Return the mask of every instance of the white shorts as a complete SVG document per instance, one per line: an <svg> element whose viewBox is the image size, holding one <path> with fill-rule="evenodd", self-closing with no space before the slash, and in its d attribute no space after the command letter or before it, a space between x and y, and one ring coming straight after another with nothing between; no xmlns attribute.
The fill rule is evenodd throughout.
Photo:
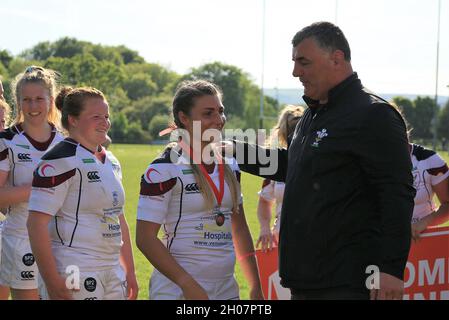
<svg viewBox="0 0 449 320"><path fill-rule="evenodd" d="M29 239L16 237L3 234L2 237L2 249L1 255L2 255L0 267L0 285L9 287L15 289L27 290L32 289L38 289L38 284L37 280L38 276L38 268L31 250Z"/></svg>
<svg viewBox="0 0 449 320"><path fill-rule="evenodd" d="M73 299L76 300L127 300L127 286L125 274L121 266L118 266L107 270L91 272L80 272L79 286L80 290L78 291L72 291ZM49 296L43 281L39 281L39 294L41 300L49 300ZM62 274L61 276L67 279L68 274Z"/></svg>
<svg viewBox="0 0 449 320"><path fill-rule="evenodd" d="M231 277L214 281L210 280L205 280L195 279L206 292L210 300L239 300L239 287L233 275ZM185 300L181 288L167 278L159 272L156 269L151 276L149 288L149 296L151 300Z"/></svg>

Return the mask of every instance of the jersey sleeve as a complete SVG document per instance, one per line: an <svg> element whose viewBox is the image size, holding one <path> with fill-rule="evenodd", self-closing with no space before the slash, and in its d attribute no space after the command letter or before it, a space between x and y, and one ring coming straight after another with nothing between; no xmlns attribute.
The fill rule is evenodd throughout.
<svg viewBox="0 0 449 320"><path fill-rule="evenodd" d="M173 170L173 164L169 163L152 163L147 169L142 176L141 180L140 191L137 213L137 220L147 221L161 224L165 223L166 217L168 213L170 201L171 202L173 190L178 180L175 170Z"/></svg>
<svg viewBox="0 0 449 320"><path fill-rule="evenodd" d="M29 210L41 212L54 216L63 205L68 193L72 179L75 175L77 170L70 162L65 159L58 159L56 160L48 160L41 161L37 168L34 172L32 186L29 203Z"/></svg>
<svg viewBox="0 0 449 320"><path fill-rule="evenodd" d="M5 143L3 139L0 139L0 170L8 172L10 171L9 152L8 148Z"/></svg>
<svg viewBox="0 0 449 320"><path fill-rule="evenodd" d="M430 177L431 185L434 186L438 184L444 180L449 176L449 172L448 167L445 161L436 153L428 159L430 163L429 164L429 169L427 169L427 173L428 172Z"/></svg>
<svg viewBox="0 0 449 320"><path fill-rule="evenodd" d="M275 182L271 180L267 179L266 179L263 181L262 188L258 193L260 197L270 202L275 200L274 185Z"/></svg>

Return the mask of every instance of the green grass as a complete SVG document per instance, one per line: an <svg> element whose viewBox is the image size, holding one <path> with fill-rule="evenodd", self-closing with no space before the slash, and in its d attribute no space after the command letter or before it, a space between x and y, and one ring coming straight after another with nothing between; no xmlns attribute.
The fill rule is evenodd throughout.
<svg viewBox="0 0 449 320"><path fill-rule="evenodd" d="M137 277L140 289L139 295L139 299L148 299L148 283L153 267L135 246L135 229L137 204L140 186L140 177L148 165L156 156L162 152L164 146L135 145L113 144L110 149L121 162L123 173L123 182L126 194L126 200L125 213L129 224L134 251L134 256L136 267ZM244 197L244 205L246 218L254 241L257 239L259 232L259 226L256 215L257 201L258 197L257 193L261 186L261 179L247 174L242 174L242 189ZM240 287L240 293L241 299L249 299L249 294L248 285L237 263L236 273L236 277ZM449 156L447 152L440 152L444 159L449 163Z"/></svg>
<svg viewBox="0 0 449 320"><path fill-rule="evenodd" d="M133 243L134 255L138 283L140 288L139 299L148 299L148 282L153 269L152 265L148 261L135 246L135 232L136 214L140 185L140 178L144 171L152 160L163 151L164 146L133 145L113 144L110 149L119 160L121 164L123 172L123 183L126 194L125 214L128 222L131 234L131 239ZM244 195L244 206L247 219L254 241L258 234L258 224L256 215L257 197L257 193L261 185L261 179L246 174L242 174L242 188ZM249 294L248 287L245 279L238 265L236 271L236 277L240 287L240 293L241 299L249 299Z"/></svg>

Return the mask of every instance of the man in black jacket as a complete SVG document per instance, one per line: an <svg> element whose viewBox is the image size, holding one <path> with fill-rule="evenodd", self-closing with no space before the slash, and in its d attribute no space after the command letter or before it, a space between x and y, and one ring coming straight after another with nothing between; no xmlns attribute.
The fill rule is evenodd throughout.
<svg viewBox="0 0 449 320"><path fill-rule="evenodd" d="M293 76L298 77L304 87L304 99L309 107L297 127L288 150L270 150L240 142L235 143L237 157L243 153L247 156L252 153L278 159L278 168L274 174L263 174L261 161L251 165L247 159L239 165L242 170L286 183L282 212L279 249L279 271L282 285L291 289L293 299L370 299L398 299L402 299L404 270L410 248L411 232L410 226L415 194L411 172L411 163L405 124L400 114L384 100L365 89L352 69L349 45L341 30L329 22L319 22L300 30L293 38Z"/></svg>

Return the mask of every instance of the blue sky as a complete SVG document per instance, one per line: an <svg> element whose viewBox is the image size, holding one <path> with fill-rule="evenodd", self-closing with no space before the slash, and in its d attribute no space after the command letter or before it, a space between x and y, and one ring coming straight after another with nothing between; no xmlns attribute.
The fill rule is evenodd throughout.
<svg viewBox="0 0 449 320"><path fill-rule="evenodd" d="M39 0L0 0L0 27L3 32L0 43L0 47L17 54L41 41L53 41L65 36L107 45L125 45L139 52L147 61L159 63L181 73L185 73L192 67L216 60L236 65L248 72L257 83L261 84L262 64L262 40L263 0L164 0L126 0ZM293 88L301 86L291 75L291 39L298 29L319 20L336 21L348 38L352 50L353 66L366 86L375 92L390 93L435 94L437 16L438 0L316 0L312 1L294 0L266 0L266 21L264 80L265 87ZM449 30L449 0L442 0L441 15L439 82L439 95L449 95Z"/></svg>

